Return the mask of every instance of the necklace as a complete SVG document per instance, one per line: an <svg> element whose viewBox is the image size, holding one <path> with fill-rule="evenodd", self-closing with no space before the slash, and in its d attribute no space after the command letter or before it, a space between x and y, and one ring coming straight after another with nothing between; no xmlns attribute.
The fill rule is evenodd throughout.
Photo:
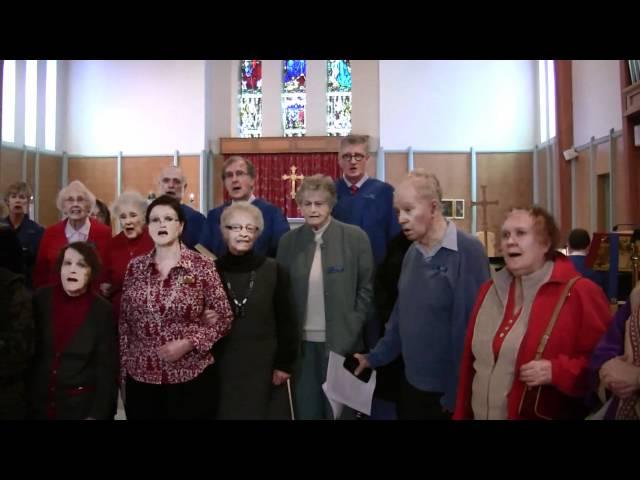
<svg viewBox="0 0 640 480"><path fill-rule="evenodd" d="M238 300L232 289L230 280L226 282L227 288L231 297L233 303L234 317L239 318L244 317L245 313L245 306L252 291L254 284L256 276L256 271L252 270L250 274L249 286L242 300Z"/></svg>

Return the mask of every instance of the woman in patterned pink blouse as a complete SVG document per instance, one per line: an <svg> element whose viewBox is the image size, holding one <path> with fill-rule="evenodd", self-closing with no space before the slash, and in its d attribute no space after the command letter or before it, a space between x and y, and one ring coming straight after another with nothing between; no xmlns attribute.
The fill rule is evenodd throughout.
<svg viewBox="0 0 640 480"><path fill-rule="evenodd" d="M150 204L146 212L146 219L155 247L150 253L137 257L130 262L125 276L121 306L120 339L122 366L122 378L125 388L125 411L128 419L208 419L214 417L216 392L211 365L215 362L210 351L213 344L229 332L233 316L223 285L212 261L185 247L179 239L186 222L178 201L169 196L161 196ZM205 312L216 317L217 321L205 321Z"/></svg>

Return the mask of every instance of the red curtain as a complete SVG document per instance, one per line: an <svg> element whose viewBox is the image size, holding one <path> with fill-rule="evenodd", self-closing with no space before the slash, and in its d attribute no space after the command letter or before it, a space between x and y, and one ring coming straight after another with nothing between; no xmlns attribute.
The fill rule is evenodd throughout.
<svg viewBox="0 0 640 480"><path fill-rule="evenodd" d="M338 153L305 153L255 154L242 154L242 156L250 160L255 166L256 176L254 191L255 196L266 200L282 209L287 218L298 218L302 217L295 200L290 197L291 189L291 180L283 180L283 175L291 175L291 167L296 166L296 175L310 176L319 173L330 176L334 179L338 178L340 174L338 162ZM296 190L300 187L301 181L296 180ZM228 193L224 191L224 198L228 201ZM225 159L231 156L227 155Z"/></svg>

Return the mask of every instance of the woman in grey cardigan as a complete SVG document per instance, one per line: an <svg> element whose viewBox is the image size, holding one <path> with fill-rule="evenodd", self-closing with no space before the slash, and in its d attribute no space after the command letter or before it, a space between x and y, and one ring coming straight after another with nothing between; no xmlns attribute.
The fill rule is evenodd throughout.
<svg viewBox="0 0 640 480"><path fill-rule="evenodd" d="M297 419L332 419L331 410L321 387L326 378L329 350L344 356L364 350L362 331L372 298L371 280L373 269L373 256L369 240L365 232L356 226L344 224L332 218L330 213L336 201L336 188L331 178L323 175L316 175L305 178L296 195L296 201L302 212L305 220L304 225L285 234L280 241L276 260L288 270L291 278L294 307L294 312L302 338L300 359L294 372L294 401Z"/></svg>

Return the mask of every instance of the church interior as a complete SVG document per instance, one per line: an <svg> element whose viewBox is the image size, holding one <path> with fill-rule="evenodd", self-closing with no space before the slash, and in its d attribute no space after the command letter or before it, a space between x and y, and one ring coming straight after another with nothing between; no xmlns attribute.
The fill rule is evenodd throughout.
<svg viewBox="0 0 640 480"><path fill-rule="evenodd" d="M640 171L640 95L630 60L349 60L347 132L369 135L372 158L366 172L395 186L413 168L423 168L437 175L443 188L445 214L463 230L479 236L490 257L499 257L499 229L508 208L538 204L552 212L560 226L563 244L572 228L583 228L590 232L632 231L640 222L637 182ZM331 166L337 156L340 132L337 123L330 125L328 113L338 107L345 116L344 93L337 103L330 101L332 72L328 60L306 60L297 93L303 92L302 106L286 103L292 98L282 61L198 60L21 60L4 60L2 84L2 147L0 153L0 190L21 179L33 187L31 217L46 228L61 219L54 200L59 189L73 180L82 180L107 206L123 191L136 190L146 196L153 192L159 170L172 164L182 167L188 182L183 201L206 215L225 195L220 173L225 158L236 153L265 160L257 165L256 194L287 197L286 215L293 226L300 220L289 194L295 184L283 179L294 165L299 174L310 175L318 168L335 177L340 170ZM259 62L260 78L247 81L246 64ZM286 123L293 107L302 120L294 128ZM282 185L274 188L274 181L262 184L270 174Z"/></svg>

